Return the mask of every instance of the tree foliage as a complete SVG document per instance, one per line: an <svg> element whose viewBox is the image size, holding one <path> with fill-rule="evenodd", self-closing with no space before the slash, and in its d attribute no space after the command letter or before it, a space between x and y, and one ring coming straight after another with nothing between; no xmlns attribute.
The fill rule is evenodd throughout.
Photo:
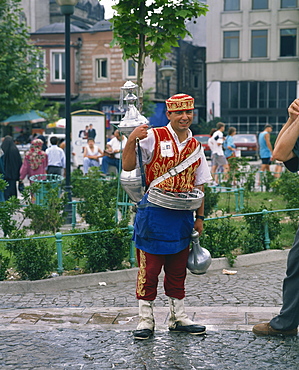
<svg viewBox="0 0 299 370"><path fill-rule="evenodd" d="M193 18L197 18L201 15L205 15L207 10L207 5L201 3L197 0L158 0L154 1L138 0L118 0L118 3L112 7L118 13L112 17L114 37L112 45L118 44L122 48L124 60L133 58L138 64L137 84L142 87L143 74L145 61L145 57L150 57L153 62L160 63L165 57L166 53L171 52L171 47L177 47L179 38L183 38L187 35L192 36L186 28L185 21Z"/></svg>
<svg viewBox="0 0 299 370"><path fill-rule="evenodd" d="M0 120L12 114L23 113L30 110L40 98L40 95L44 88L44 83L42 79L44 72L43 67L36 67L39 63L41 55L41 51L30 43L28 28L22 18L22 11L20 7L20 0L0 0L0 31L1 35L0 42L0 78L1 82L0 87Z"/></svg>

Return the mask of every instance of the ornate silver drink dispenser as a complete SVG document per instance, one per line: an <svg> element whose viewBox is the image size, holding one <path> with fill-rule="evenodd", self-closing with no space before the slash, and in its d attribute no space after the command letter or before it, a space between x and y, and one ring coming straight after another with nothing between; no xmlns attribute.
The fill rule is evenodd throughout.
<svg viewBox="0 0 299 370"><path fill-rule="evenodd" d="M126 105L126 112L124 117L122 118L118 128L121 132L127 136L137 127L143 124L149 124L148 120L142 115L140 113L138 109L139 107L138 85L137 85L130 81L127 81L121 88L120 104L120 109L124 109L124 101ZM137 106L136 108L135 103Z"/></svg>
<svg viewBox="0 0 299 370"><path fill-rule="evenodd" d="M148 120L141 114L137 108L139 106L138 85L137 85L130 81L128 81L121 87L120 108L124 108L124 101L126 105L126 112L119 125L118 128L121 132L127 136L137 127L143 124L149 124ZM126 171L122 170L120 177L120 181L123 188L126 192L132 201L136 203L140 201L144 194L144 189L142 185L142 179L141 175L140 164L135 170L131 171ZM135 103L137 106L136 108Z"/></svg>
<svg viewBox="0 0 299 370"><path fill-rule="evenodd" d="M206 249L200 246L199 239L199 234L194 228L191 236L192 240L191 242L192 244L192 249L190 250L188 258L187 267L190 271L192 273L198 275L206 273L206 272L209 267L211 263L211 257L210 252Z"/></svg>

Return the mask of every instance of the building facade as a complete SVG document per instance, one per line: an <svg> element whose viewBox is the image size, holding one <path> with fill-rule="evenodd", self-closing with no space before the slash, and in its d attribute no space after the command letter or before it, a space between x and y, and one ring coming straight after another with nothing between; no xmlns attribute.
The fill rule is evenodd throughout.
<svg viewBox="0 0 299 370"><path fill-rule="evenodd" d="M207 25L207 54L206 58L207 76L207 118L220 117L227 125L236 126L238 133L257 133L263 130L266 123L273 124L273 132L277 134L287 119L287 108L291 101L298 97L299 89L298 38L299 17L298 0L224 0L218 1L208 0L209 10L206 17Z"/></svg>
<svg viewBox="0 0 299 370"><path fill-rule="evenodd" d="M60 12L60 7L56 2L56 0L21 0L21 6L24 12L24 18L28 27L30 27L32 33L41 28L57 22L64 22L64 15ZM71 17L71 23L83 29L87 29L91 27L99 21L105 19L105 10L103 5L97 0L79 0L78 4L75 6L74 13Z"/></svg>
<svg viewBox="0 0 299 370"><path fill-rule="evenodd" d="M112 26L109 20L103 20L86 30L71 24L71 97L73 102L107 98L107 101L101 104L98 109L103 110L107 113L112 113L118 117L112 117L112 120L119 119L118 104L120 95L120 89L128 79L137 83L137 64L131 59L124 61L122 51L118 46L109 46L113 38ZM205 48L193 45L189 42L181 40L178 47L174 48L162 65L169 63L173 65L175 72L167 84L160 71L161 66L146 58L143 80L143 91L149 91L149 97L156 105L156 113L152 120L157 120L157 125L165 124L165 101L169 96L178 92L186 92L194 96L196 104L196 114L195 123L199 122L199 116L204 118L206 109L205 104ZM55 101L64 99L65 72L64 29L64 23L53 23L37 30L31 34L31 39L35 45L43 49L43 60L41 61L48 71L45 76L46 87L43 97Z"/></svg>

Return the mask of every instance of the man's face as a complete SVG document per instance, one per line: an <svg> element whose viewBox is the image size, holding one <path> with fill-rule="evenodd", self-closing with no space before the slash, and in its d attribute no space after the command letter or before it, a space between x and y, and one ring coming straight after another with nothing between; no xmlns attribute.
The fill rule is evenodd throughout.
<svg viewBox="0 0 299 370"><path fill-rule="evenodd" d="M183 110L185 111L166 112L167 117L170 121L172 127L175 132L178 133L182 132L187 131L191 124L192 124L194 112L193 110Z"/></svg>
<svg viewBox="0 0 299 370"><path fill-rule="evenodd" d="M88 144L90 148L93 148L94 146L94 140L88 140Z"/></svg>

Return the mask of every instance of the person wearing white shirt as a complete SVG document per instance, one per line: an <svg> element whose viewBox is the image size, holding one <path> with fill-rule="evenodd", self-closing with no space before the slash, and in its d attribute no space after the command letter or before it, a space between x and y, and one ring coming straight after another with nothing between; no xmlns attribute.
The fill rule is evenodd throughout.
<svg viewBox="0 0 299 370"><path fill-rule="evenodd" d="M119 130L115 130L114 135L114 136L107 144L106 150L104 152L104 156L102 160L102 164L101 169L103 173L107 175L108 173L109 166L115 166L118 172L121 165L120 160L120 155L126 144L127 140L125 136L120 134Z"/></svg>
<svg viewBox="0 0 299 370"><path fill-rule="evenodd" d="M51 146L50 147L46 149L46 153L48 156L48 162L47 173L49 174L53 174L62 175L62 169L65 169L66 165L65 153L64 153L63 149L62 149L57 146L58 140L57 136L52 136L50 139Z"/></svg>
<svg viewBox="0 0 299 370"><path fill-rule="evenodd" d="M83 171L84 175L86 175L90 167L99 167L100 165L100 160L104 154L102 150L96 145L93 138L88 138L87 142L88 146L84 147L83 159Z"/></svg>
<svg viewBox="0 0 299 370"><path fill-rule="evenodd" d="M217 170L221 165L223 168L224 176L228 171L229 169L228 162L224 154L222 146L223 144L223 133L225 129L225 124L221 122L217 122L217 129L218 130L213 133L211 141L212 145L211 150L211 161L212 166L211 171L214 178L214 185L218 185L219 184L219 180L217 172Z"/></svg>

